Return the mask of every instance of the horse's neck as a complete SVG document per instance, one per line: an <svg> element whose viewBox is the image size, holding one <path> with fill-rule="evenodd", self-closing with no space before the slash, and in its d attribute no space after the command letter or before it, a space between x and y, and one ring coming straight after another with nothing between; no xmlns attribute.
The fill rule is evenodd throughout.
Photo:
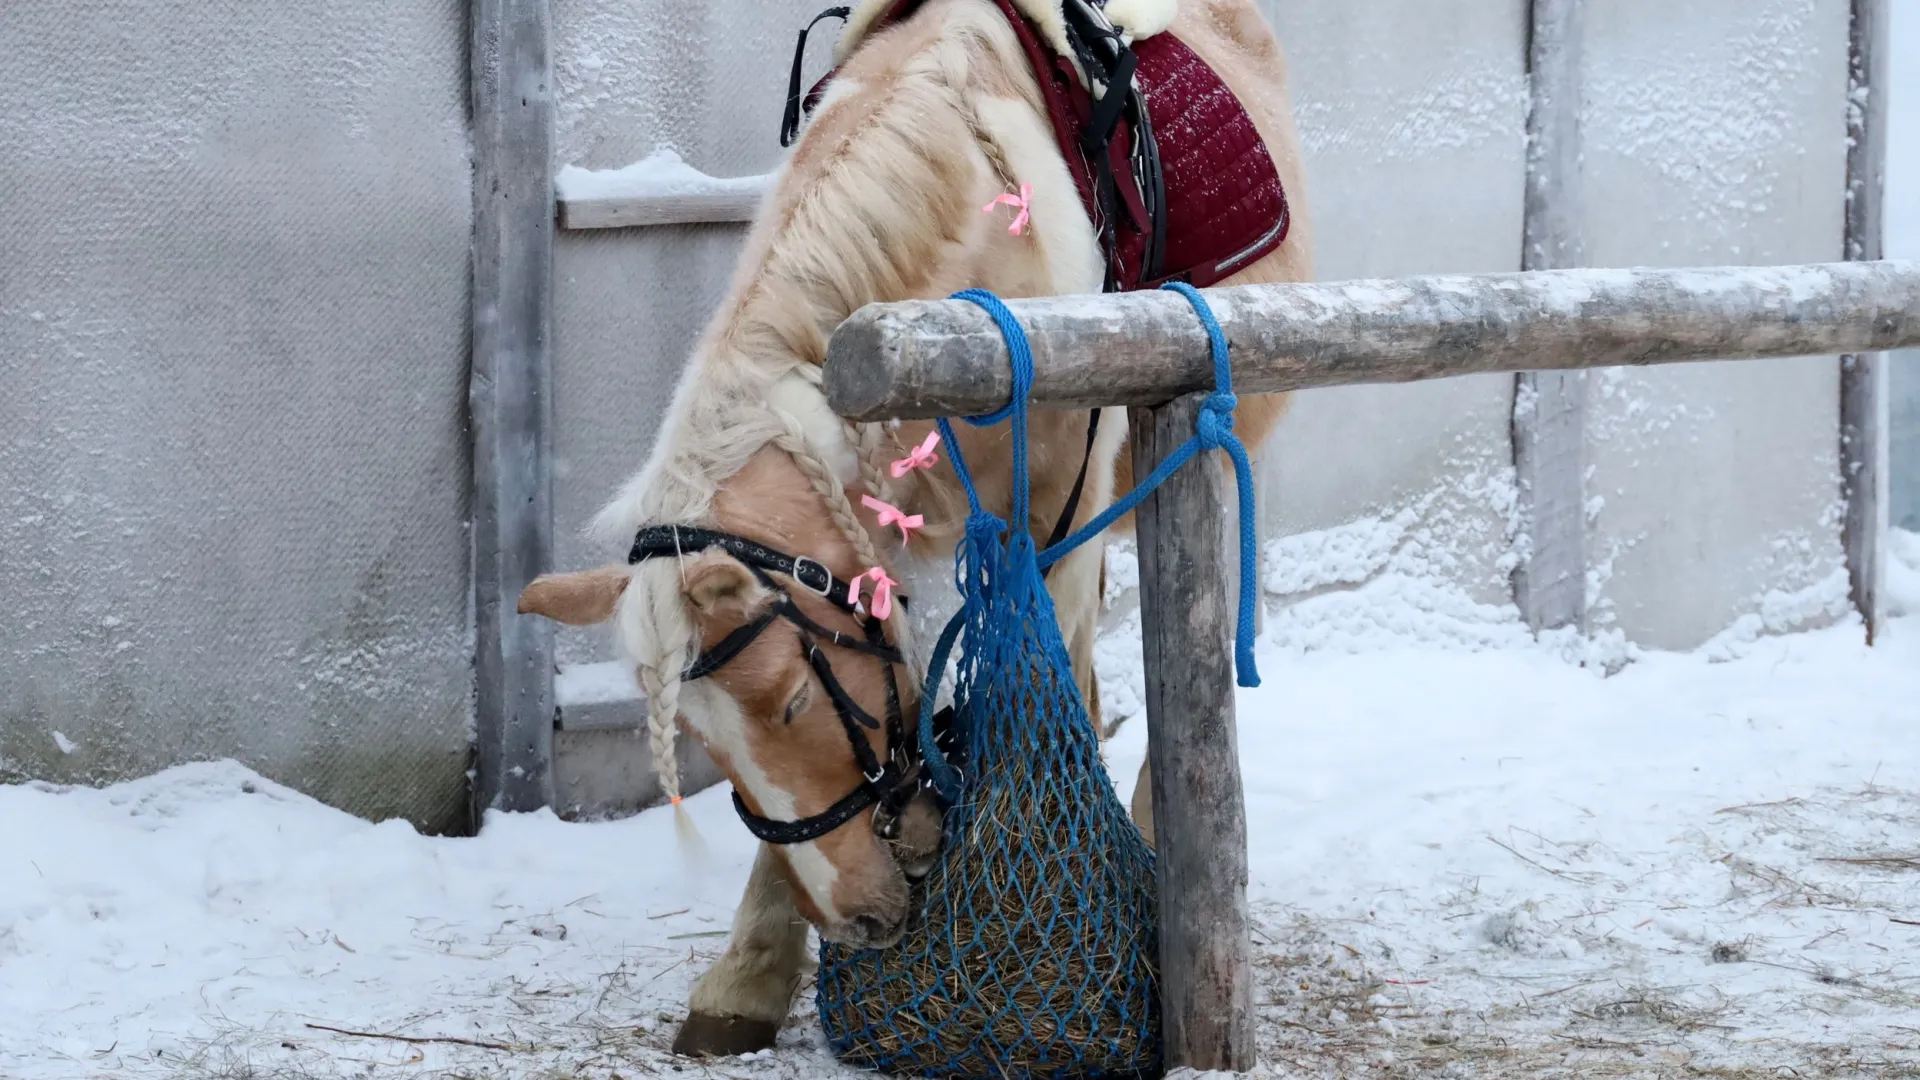
<svg viewBox="0 0 1920 1080"><path fill-rule="evenodd" d="M743 462L738 453L749 438L765 445L783 425L804 429L807 445L856 493L887 461L862 461L811 375L822 358L831 328L862 303L938 295L970 285L1012 296L1097 290L1102 268L1099 248L1042 110L1026 59L1003 16L989 5L930 5L919 20L922 33L876 39L851 59L764 204L733 287L702 341L666 429L665 439L694 449L677 467L655 470L664 480L687 477L690 497L673 501L687 508ZM965 509L944 466L905 484L886 483L908 513L928 513L930 534L906 553L878 529L867 529L895 578L908 587L917 644L928 645L956 604L951 555ZM1039 414L1032 430L1034 504L1039 515L1057 513L1084 451L1084 418ZM1005 514L1009 482L1004 434L969 431L965 435L989 509ZM989 199L1019 184L1031 185L1031 226L1012 234L1010 212L980 212Z"/></svg>

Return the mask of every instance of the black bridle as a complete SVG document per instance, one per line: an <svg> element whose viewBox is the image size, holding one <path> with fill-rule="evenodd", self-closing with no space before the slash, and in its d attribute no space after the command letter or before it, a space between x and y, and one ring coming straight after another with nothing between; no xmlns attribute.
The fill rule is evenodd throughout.
<svg viewBox="0 0 1920 1080"><path fill-rule="evenodd" d="M851 583L837 579L824 565L807 557L790 555L737 535L699 527L660 524L639 530L628 558L629 565L659 557L677 557L713 548L722 549L746 566L775 597L766 609L694 658L681 676L689 681L712 675L748 647L777 619L784 618L798 629L803 656L831 700L863 779L854 789L820 813L793 821L777 821L751 812L736 790L732 797L735 810L752 835L771 844L793 844L819 839L869 807L874 807L874 832L885 840L898 837L900 811L919 789L930 786L917 738L907 738L895 666L905 662L898 649L886 641L882 621L864 615L853 600ZM864 732L881 730L883 722L863 709L845 689L821 648L822 642L881 660L886 676L885 760L876 756ZM772 576L783 575L856 619L863 631L859 638L824 626L806 614ZM949 751L950 709L937 718L936 739Z"/></svg>

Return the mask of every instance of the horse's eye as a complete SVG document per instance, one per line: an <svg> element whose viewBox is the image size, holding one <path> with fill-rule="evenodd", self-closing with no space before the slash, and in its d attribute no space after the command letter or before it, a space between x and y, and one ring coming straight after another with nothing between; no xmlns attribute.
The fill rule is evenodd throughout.
<svg viewBox="0 0 1920 1080"><path fill-rule="evenodd" d="M803 681L797 690L789 699L786 705L783 718L784 722L790 724L797 715L806 711L810 704L812 686L810 681Z"/></svg>

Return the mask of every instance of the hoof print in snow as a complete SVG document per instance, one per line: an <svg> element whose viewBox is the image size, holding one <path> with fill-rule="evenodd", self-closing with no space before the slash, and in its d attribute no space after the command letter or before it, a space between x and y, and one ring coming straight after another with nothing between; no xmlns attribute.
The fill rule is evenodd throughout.
<svg viewBox="0 0 1920 1080"><path fill-rule="evenodd" d="M1584 948L1572 937L1555 933L1550 928L1541 926L1530 911L1524 907L1510 911L1488 915L1480 925L1480 934L1488 944L1525 956L1579 959L1584 956Z"/></svg>
<svg viewBox="0 0 1920 1080"><path fill-rule="evenodd" d="M720 1057L735 1056L773 1047L779 1028L778 1023L732 1016L691 1013L675 1038L672 1049L675 1054L693 1057Z"/></svg>

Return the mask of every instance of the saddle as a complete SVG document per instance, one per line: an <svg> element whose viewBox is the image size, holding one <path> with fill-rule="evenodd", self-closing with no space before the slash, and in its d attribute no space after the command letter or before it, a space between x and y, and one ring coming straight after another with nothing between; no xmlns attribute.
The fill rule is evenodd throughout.
<svg viewBox="0 0 1920 1080"><path fill-rule="evenodd" d="M1151 289L1173 280L1203 288L1235 273L1277 248L1287 236L1290 220L1287 199L1271 155L1244 107L1209 65L1170 32L1135 38L1107 19L1104 0L992 0L1009 20L1037 77L1057 141L1107 258L1105 292ZM781 142L789 145L837 70L830 71L803 97L799 91L807 30L802 30L796 52ZM877 14L864 10L854 18L861 33L874 33L911 15L924 0L890 0ZM848 16L848 8L835 8L814 19ZM1029 12L1043 14L1048 24L1040 27Z"/></svg>

